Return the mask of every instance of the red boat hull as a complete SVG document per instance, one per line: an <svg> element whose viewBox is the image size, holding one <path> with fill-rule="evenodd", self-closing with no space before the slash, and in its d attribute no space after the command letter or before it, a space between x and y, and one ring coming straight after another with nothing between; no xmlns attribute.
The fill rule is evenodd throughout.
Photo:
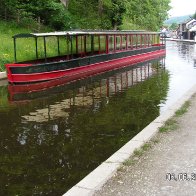
<svg viewBox="0 0 196 196"><path fill-rule="evenodd" d="M121 67L126 66L140 62L147 60L153 59L153 58L165 55L166 51L163 49L155 51L144 53L143 54L133 55L128 57L120 58L112 60L88 65L69 69L63 70L54 71L38 73L22 74L14 74L10 72L10 68L16 66L15 64L6 64L8 72L7 74L8 76L8 81L11 83L29 83L45 81L52 80L64 77L69 79L70 80L74 80L78 78L87 77L87 76L107 71L114 69L117 69ZM30 66L30 64L17 64L17 66L24 66Z"/></svg>

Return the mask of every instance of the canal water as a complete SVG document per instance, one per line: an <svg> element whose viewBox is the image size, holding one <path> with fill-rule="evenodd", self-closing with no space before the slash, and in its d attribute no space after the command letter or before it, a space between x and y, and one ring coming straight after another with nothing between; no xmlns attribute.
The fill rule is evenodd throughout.
<svg viewBox="0 0 196 196"><path fill-rule="evenodd" d="M133 137L176 101L186 91L196 83L196 65L194 59L196 56L196 50L195 45L172 42L167 42L167 53L166 58L161 58L105 73L95 76L64 84L60 80L56 88L51 85L48 89L41 85L35 89L30 86L27 87L33 91L29 93L23 92L20 89L15 89L10 86L0 86L0 134L0 195L61 195L83 178Z"/></svg>

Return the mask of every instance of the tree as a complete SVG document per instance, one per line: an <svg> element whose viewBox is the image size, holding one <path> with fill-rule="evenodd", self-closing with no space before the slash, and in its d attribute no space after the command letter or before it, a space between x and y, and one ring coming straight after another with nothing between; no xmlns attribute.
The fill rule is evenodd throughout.
<svg viewBox="0 0 196 196"><path fill-rule="evenodd" d="M171 30L176 30L178 28L178 24L176 23L172 23L172 25L170 27Z"/></svg>
<svg viewBox="0 0 196 196"><path fill-rule="evenodd" d="M123 16L126 11L126 5L124 0L112 0L112 7L111 14L110 16L113 29L115 29L115 30L119 28L119 27L122 23L123 19Z"/></svg>
<svg viewBox="0 0 196 196"><path fill-rule="evenodd" d="M127 8L126 17L129 18L132 23L136 24L144 29L153 30L157 30L162 26L163 22L167 17L168 16L167 12L170 8L169 4L170 2L170 0L145 0L147 1L139 0L134 0L132 1L128 1Z"/></svg>
<svg viewBox="0 0 196 196"><path fill-rule="evenodd" d="M169 4L170 0L100 0L30 0L0 0L1 5L0 10L0 18L7 20L14 20L21 24L28 26L38 21L57 30L64 30L73 28L90 29L121 29L123 22L125 25L125 21L143 29L153 30L157 30L162 26L163 22L167 17L167 12L170 8Z"/></svg>
<svg viewBox="0 0 196 196"><path fill-rule="evenodd" d="M0 5L1 3L0 10L0 18L5 19L3 20L7 20L14 19L16 15L16 10L15 6L17 5L18 1L19 0L0 0Z"/></svg>

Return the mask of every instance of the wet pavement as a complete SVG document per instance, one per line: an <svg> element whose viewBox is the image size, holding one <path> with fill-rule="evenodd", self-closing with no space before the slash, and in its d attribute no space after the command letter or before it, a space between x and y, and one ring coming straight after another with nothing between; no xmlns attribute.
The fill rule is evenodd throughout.
<svg viewBox="0 0 196 196"><path fill-rule="evenodd" d="M196 117L195 119L196 111L196 94L190 100L190 105L187 112L181 116L175 117L175 128L165 133L159 133L152 140L149 148L139 155L131 157L119 170L105 185L102 189L95 194L95 196L103 196L107 195L116 196L120 195L149 196L161 195L162 196L170 195L175 196L186 196L195 195L196 191L196 155Z"/></svg>

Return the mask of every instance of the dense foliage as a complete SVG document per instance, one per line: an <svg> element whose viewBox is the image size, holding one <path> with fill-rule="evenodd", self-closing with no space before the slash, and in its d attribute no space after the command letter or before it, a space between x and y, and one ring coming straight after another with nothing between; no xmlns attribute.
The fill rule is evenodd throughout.
<svg viewBox="0 0 196 196"><path fill-rule="evenodd" d="M169 4L170 0L98 0L26 0L0 0L1 5L0 10L0 19L9 20L14 20L21 25L26 26L32 29L39 31L41 24L46 25L56 30L62 30L83 28L84 29L88 28L91 29L127 29L140 28L152 30L157 30L161 26L163 22L167 17L167 12L170 8Z"/></svg>

